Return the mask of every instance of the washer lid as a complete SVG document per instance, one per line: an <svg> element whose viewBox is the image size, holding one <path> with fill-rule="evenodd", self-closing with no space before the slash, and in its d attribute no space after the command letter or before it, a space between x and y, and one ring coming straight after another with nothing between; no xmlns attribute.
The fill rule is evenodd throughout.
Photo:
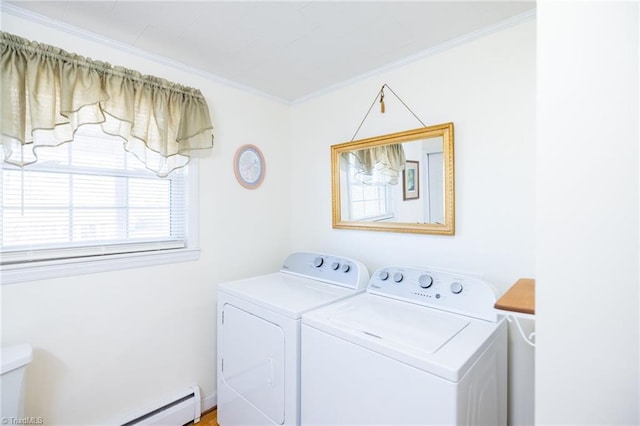
<svg viewBox="0 0 640 426"><path fill-rule="evenodd" d="M321 307L359 292L365 291L364 289L356 291L351 289L285 273L280 272L231 282L221 283L218 288L221 291L295 319L299 319L303 313L316 308Z"/></svg>
<svg viewBox="0 0 640 426"><path fill-rule="evenodd" d="M360 298L357 303L346 302L332 309L328 309L324 318L327 323L333 323L335 326L359 332L378 339L384 344L424 357L436 352L452 338L469 325L469 320L462 317L453 317L432 309L427 309L408 303L404 304L401 310L384 299L375 297Z"/></svg>
<svg viewBox="0 0 640 426"><path fill-rule="evenodd" d="M420 369L441 377L452 382L458 382L471 367L477 358L493 341L492 336L505 327L504 321L494 323L367 293L364 293L304 314L302 320L303 327L309 326Z"/></svg>

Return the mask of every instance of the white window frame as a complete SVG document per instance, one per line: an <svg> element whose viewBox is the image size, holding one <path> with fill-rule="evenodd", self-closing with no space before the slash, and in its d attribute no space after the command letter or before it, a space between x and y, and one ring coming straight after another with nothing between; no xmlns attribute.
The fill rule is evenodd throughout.
<svg viewBox="0 0 640 426"><path fill-rule="evenodd" d="M79 275L125 269L198 260L200 252L198 236L199 228L199 198L198 159L194 154L188 164L189 170L187 176L187 243L185 247L128 253L105 254L98 256L82 257L53 260L47 260L0 265L0 285L9 284Z"/></svg>
<svg viewBox="0 0 640 426"><path fill-rule="evenodd" d="M349 211L349 220L356 221L368 221L375 222L393 219L394 215L391 206L392 201L391 192L392 192L388 185L380 182L379 183L369 184L370 186L385 187L385 196L386 196L384 200L387 210L386 212L379 215L367 216L357 219L353 219L353 213L352 208L353 204L352 197L352 186L363 186L367 185L361 182L354 181L348 173L346 175L346 188Z"/></svg>
<svg viewBox="0 0 640 426"><path fill-rule="evenodd" d="M383 188L385 195L384 201L387 208L386 212L378 215L364 216L357 219L353 219L353 210L352 212L353 201L351 201L351 185L355 184L351 181L349 184L349 198L350 200L349 205L350 209L349 213L351 220L358 221L362 221L375 222L388 220L393 219L394 216L391 209L391 192L389 188L384 186L386 184L378 183L369 185L373 187ZM367 184L357 183L355 185L360 185L364 186Z"/></svg>

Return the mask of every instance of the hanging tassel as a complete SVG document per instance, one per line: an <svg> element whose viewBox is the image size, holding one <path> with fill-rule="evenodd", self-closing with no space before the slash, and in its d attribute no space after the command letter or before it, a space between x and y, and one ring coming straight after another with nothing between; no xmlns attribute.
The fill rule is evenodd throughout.
<svg viewBox="0 0 640 426"><path fill-rule="evenodd" d="M372 101L367 112L355 132L351 140L352 143L367 118L375 105L376 99L377 101L379 97L379 101L381 109L381 113L385 113L384 96L384 89L387 87L396 98L425 128L427 127L424 123L406 104L387 84L384 84L380 90L376 95Z"/></svg>

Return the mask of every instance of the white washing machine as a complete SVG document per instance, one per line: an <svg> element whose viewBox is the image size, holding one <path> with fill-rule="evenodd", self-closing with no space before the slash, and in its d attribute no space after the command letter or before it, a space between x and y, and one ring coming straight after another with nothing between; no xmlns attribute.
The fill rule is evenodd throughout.
<svg viewBox="0 0 640 426"><path fill-rule="evenodd" d="M220 284L218 288L218 340L217 385L218 421L221 426L242 425L300 425L300 331L302 314L312 309L324 306L364 291L370 277L365 265L355 260L331 255L306 252L294 252L287 257L279 272L262 276Z"/></svg>
<svg viewBox="0 0 640 426"><path fill-rule="evenodd" d="M504 318L498 316L493 308L496 298L495 290L487 283L476 278L445 271L420 268L386 267L373 274L366 292L305 314L302 321L301 402L301 424L309 425L506 425L507 419L507 327Z"/></svg>

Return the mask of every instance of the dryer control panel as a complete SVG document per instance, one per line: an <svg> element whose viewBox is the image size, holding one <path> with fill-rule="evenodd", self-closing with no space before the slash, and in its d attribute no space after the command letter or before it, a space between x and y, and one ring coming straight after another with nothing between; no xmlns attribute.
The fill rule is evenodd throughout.
<svg viewBox="0 0 640 426"><path fill-rule="evenodd" d="M375 271L370 280L366 291L370 293L393 298L490 321L497 321L497 314L493 308L496 301L496 291L490 284L478 278L461 274L455 272L431 268L397 267L385 267Z"/></svg>
<svg viewBox="0 0 640 426"><path fill-rule="evenodd" d="M360 262L356 260L348 258L325 254L309 252L293 252L285 260L281 268L281 272L299 276L337 285L356 290L365 290L370 277L367 268Z"/></svg>

